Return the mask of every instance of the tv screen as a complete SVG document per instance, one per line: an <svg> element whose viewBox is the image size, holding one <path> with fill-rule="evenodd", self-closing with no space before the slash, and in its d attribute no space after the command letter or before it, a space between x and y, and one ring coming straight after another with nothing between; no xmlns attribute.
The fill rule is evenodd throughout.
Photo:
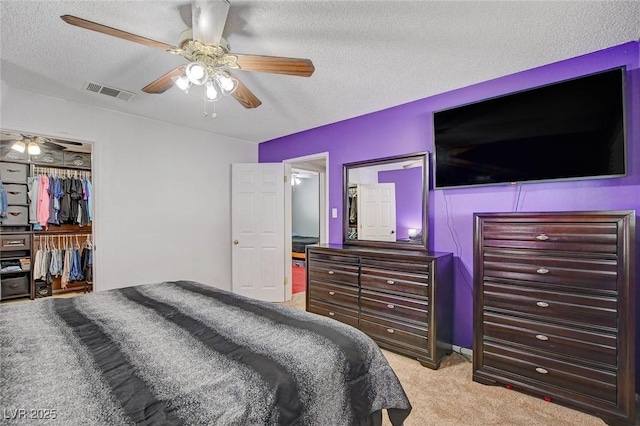
<svg viewBox="0 0 640 426"><path fill-rule="evenodd" d="M505 184L562 179L580 179L622 176L626 175L624 113L625 67L615 69L486 100L434 113L434 179L435 188L443 188L495 184Z"/></svg>

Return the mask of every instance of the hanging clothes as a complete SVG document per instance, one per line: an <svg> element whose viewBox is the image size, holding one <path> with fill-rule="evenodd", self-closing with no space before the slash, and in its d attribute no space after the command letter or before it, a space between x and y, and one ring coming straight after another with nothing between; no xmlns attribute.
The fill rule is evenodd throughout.
<svg viewBox="0 0 640 426"><path fill-rule="evenodd" d="M40 175L38 193L37 216L38 223L43 227L47 227L49 216L49 205L50 201L49 190L49 178L45 175Z"/></svg>
<svg viewBox="0 0 640 426"><path fill-rule="evenodd" d="M39 175L35 175L29 177L27 182L28 188L29 212L29 223L34 224L38 223L37 214L38 195L39 183Z"/></svg>
<svg viewBox="0 0 640 426"><path fill-rule="evenodd" d="M2 183L2 181L0 181L0 219L3 218L7 217L8 205L8 199L7 194Z"/></svg>

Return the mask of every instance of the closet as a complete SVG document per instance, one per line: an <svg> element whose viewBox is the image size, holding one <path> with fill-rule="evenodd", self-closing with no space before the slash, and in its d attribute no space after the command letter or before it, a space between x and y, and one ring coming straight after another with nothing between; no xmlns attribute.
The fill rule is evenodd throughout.
<svg viewBox="0 0 640 426"><path fill-rule="evenodd" d="M45 297L57 293L72 291L90 291L93 286L93 242L92 231L94 198L91 171L91 145L86 143L56 139L10 131L2 130L0 144L0 196L3 201L0 205L0 249L1 275L0 300L28 297ZM40 153L31 155L26 149L23 153L13 148L17 141L30 145L35 142L40 146Z"/></svg>

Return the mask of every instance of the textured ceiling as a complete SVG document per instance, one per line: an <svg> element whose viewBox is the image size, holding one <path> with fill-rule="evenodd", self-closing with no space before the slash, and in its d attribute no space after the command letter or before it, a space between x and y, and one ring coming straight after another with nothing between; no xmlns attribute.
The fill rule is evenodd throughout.
<svg viewBox="0 0 640 426"><path fill-rule="evenodd" d="M111 109L254 142L260 142L379 110L512 73L640 39L640 1L548 1L482 2L430 1L232 1L224 33L233 52L312 59L316 69L310 78L241 71L234 72L262 102L260 107L247 111L230 96L216 103L217 118L202 118L202 92L194 89L187 96L175 87L160 95L143 94L141 88L186 60L168 53L66 24L58 16L69 14L173 45L190 22L190 3L186 1L1 1L1 83L97 107ZM80 90L86 80L134 92L137 97L128 102Z"/></svg>

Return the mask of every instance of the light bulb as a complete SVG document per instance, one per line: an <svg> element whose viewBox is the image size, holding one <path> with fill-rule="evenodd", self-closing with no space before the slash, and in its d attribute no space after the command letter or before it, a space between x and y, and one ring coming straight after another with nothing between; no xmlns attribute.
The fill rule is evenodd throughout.
<svg viewBox="0 0 640 426"><path fill-rule="evenodd" d="M205 95L208 101L216 101L218 98L218 93L213 82L214 81L208 81L205 86Z"/></svg>
<svg viewBox="0 0 640 426"><path fill-rule="evenodd" d="M23 153L25 152L26 147L25 143L21 141L18 141L14 143L11 148L16 151Z"/></svg>
<svg viewBox="0 0 640 426"><path fill-rule="evenodd" d="M206 67L203 63L197 62L192 62L187 66L185 71L188 78L191 83L198 85L204 85L208 78Z"/></svg>
<svg viewBox="0 0 640 426"><path fill-rule="evenodd" d="M237 87L237 81L228 71L224 70L216 70L215 79L224 95L230 95Z"/></svg>
<svg viewBox="0 0 640 426"><path fill-rule="evenodd" d="M416 237L417 233L417 229L410 228L409 230L408 228L408 235L411 239L412 238Z"/></svg>
<svg viewBox="0 0 640 426"><path fill-rule="evenodd" d="M28 147L28 154L31 155L39 155L41 152L40 146L34 142L29 142Z"/></svg>
<svg viewBox="0 0 640 426"><path fill-rule="evenodd" d="M182 75L178 76L172 77L172 79L178 88L180 88L183 92L188 93L189 89L191 86L191 82L187 77L186 75Z"/></svg>

